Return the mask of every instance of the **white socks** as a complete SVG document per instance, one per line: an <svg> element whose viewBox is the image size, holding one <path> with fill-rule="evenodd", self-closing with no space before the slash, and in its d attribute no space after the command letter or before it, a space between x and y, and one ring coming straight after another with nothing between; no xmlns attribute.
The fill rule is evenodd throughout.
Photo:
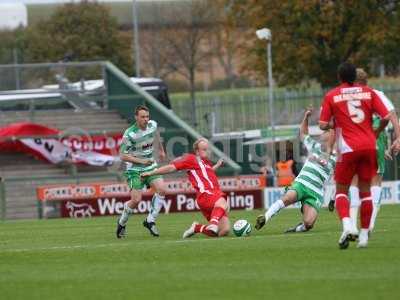
<svg viewBox="0 0 400 300"><path fill-rule="evenodd" d="M381 190L383 189L379 186L371 186L371 196L374 204L380 204Z"/></svg>
<svg viewBox="0 0 400 300"><path fill-rule="evenodd" d="M153 222L155 222L159 214L164 202L165 196L162 196L156 193L155 192L152 199L150 211L146 219L148 223ZM123 211L119 219L119 224L123 226L125 226L128 220L129 216L129 215L133 213L133 209L128 207L127 202L125 202Z"/></svg>
<svg viewBox="0 0 400 300"><path fill-rule="evenodd" d="M295 230L297 232L303 232L308 231L305 226L304 223L302 223L298 225Z"/></svg>
<svg viewBox="0 0 400 300"><path fill-rule="evenodd" d="M353 230L353 223L351 219L352 218L346 217L342 219L343 231L346 232L352 232Z"/></svg>
<svg viewBox="0 0 400 300"><path fill-rule="evenodd" d="M349 191L351 203L351 207L359 207L360 205L359 191L358 187L354 186L350 186Z"/></svg>
<svg viewBox="0 0 400 300"><path fill-rule="evenodd" d="M359 205L360 207L359 191L358 187L352 186L351 186L349 190L351 202L350 212L350 216L352 220L355 227L356 229L357 227L358 215ZM380 208L381 193L382 189L380 186L371 186L371 195L373 203L373 209L369 230L373 231L375 224L376 218Z"/></svg>
<svg viewBox="0 0 400 300"><path fill-rule="evenodd" d="M165 201L165 196L162 196L156 193L155 192L152 199L150 211L147 217L147 222L152 223L150 222L155 222L163 205L164 199Z"/></svg>
<svg viewBox="0 0 400 300"><path fill-rule="evenodd" d="M133 213L133 209L129 208L127 204L127 202L124 203L124 208L122 213L118 221L121 226L125 226L128 220L129 216L129 214L131 214Z"/></svg>
<svg viewBox="0 0 400 300"><path fill-rule="evenodd" d="M369 230L372 231L373 231L375 225L375 221L379 210L380 208L381 192L382 188L379 186L372 186L371 189L371 195L373 203L373 211L371 217L370 225Z"/></svg>
<svg viewBox="0 0 400 300"><path fill-rule="evenodd" d="M358 212L360 205L359 191L358 187L354 186L350 186L349 190L350 198L350 217L352 221L353 225L353 231L357 231L358 217Z"/></svg>
<svg viewBox="0 0 400 300"><path fill-rule="evenodd" d="M285 207L285 206L282 200L280 198L279 200L273 203L266 212L265 214L266 222L270 219L276 214L283 208Z"/></svg>
<svg viewBox="0 0 400 300"><path fill-rule="evenodd" d="M368 243L368 234L369 230L367 229L361 229L360 232L359 237L359 241L357 247L359 248L363 248L367 247Z"/></svg>

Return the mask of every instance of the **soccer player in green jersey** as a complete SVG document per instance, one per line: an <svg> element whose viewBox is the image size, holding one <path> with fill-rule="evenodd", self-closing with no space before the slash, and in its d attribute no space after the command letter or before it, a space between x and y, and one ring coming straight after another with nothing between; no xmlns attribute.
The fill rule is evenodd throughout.
<svg viewBox="0 0 400 300"><path fill-rule="evenodd" d="M318 216L319 211L324 201L324 186L332 174L336 161L335 155L330 154L334 141L334 134L333 130L324 132L320 137L320 142L313 140L308 134L308 119L312 113L312 109L308 108L305 113L303 120L300 126L300 138L307 149L308 153L308 157L303 167L291 186L287 188L286 192L282 198L271 205L265 214L257 217L255 228L259 230L274 216L282 209L297 202L301 202L302 206L303 219L301 223L285 232L304 232L309 230L313 227Z"/></svg>
<svg viewBox="0 0 400 300"><path fill-rule="evenodd" d="M381 120L378 116L374 115L373 118L373 127L377 136L376 142L377 148L376 156L377 154L377 161L378 167L376 175L371 179L371 195L373 203L373 209L369 229L370 233L374 228L377 215L380 207L381 197L381 185L385 168L385 160L392 160L392 157L390 153L390 138L385 129L389 121ZM358 179L356 175L351 184L349 191L351 203L350 214L354 226L357 227L358 212L360 203L358 184ZM374 90L392 113L395 114L395 109L392 102L388 99L384 93L378 90ZM356 81L361 84L366 85L367 83L367 74L361 67L356 69L357 74Z"/></svg>
<svg viewBox="0 0 400 300"><path fill-rule="evenodd" d="M165 154L157 127L157 123L149 118L149 109L145 106L141 105L135 108L135 123L124 132L123 139L120 149L120 156L122 161L126 163L126 170L124 174L131 192L131 199L124 204L124 209L118 220L116 234L117 238L123 237L126 232L126 225L129 217L142 199L142 191L146 186L150 186L155 192L152 200L150 212L147 217L143 222L143 226L148 229L153 236L159 236L159 232L155 223L165 198L165 186L162 177L158 175L141 178L141 173L151 171L157 167L157 163L154 157L154 150L156 145L158 148L160 161L165 159Z"/></svg>

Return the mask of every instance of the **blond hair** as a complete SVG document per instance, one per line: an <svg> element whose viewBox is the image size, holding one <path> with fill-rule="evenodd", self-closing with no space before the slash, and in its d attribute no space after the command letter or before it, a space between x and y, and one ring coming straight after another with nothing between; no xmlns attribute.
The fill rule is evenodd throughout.
<svg viewBox="0 0 400 300"><path fill-rule="evenodd" d="M197 151L199 147L199 143L201 142L205 142L208 143L208 140L205 138L200 138L196 140L193 144L193 151L195 152Z"/></svg>
<svg viewBox="0 0 400 300"><path fill-rule="evenodd" d="M363 84L367 84L368 78L368 76L364 69L360 68L357 68L356 71L356 82Z"/></svg>

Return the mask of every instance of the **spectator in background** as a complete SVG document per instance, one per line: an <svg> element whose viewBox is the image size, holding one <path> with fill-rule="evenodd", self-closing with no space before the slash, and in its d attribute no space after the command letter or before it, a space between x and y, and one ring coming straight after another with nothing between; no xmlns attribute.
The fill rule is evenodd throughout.
<svg viewBox="0 0 400 300"><path fill-rule="evenodd" d="M277 185L280 187L286 187L291 185L295 177L297 176L298 172L296 167L296 163L293 158L293 151L287 147L286 153L285 160L280 160L276 163L277 177Z"/></svg>
<svg viewBox="0 0 400 300"><path fill-rule="evenodd" d="M265 165L261 167L259 171L260 171L266 180L266 185L269 186L274 186L275 184L275 171L272 165L272 161L271 161L270 157L266 156L265 161Z"/></svg>
<svg viewBox="0 0 400 300"><path fill-rule="evenodd" d="M292 160L288 160L286 161L278 161L276 165L277 171L277 184L279 187L283 187L290 186L294 179L295 178L294 173L292 168L293 168L294 161Z"/></svg>
<svg viewBox="0 0 400 300"><path fill-rule="evenodd" d="M290 145L291 146L287 146L286 156L286 160L293 160L293 163L291 167L293 173L295 177L299 174L299 172L301 169L301 162L299 167L299 162L296 161L294 156L293 149L293 143L291 142L286 143Z"/></svg>

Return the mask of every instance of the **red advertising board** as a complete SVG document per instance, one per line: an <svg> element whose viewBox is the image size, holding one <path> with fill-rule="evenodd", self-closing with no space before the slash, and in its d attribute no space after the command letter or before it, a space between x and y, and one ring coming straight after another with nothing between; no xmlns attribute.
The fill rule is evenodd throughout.
<svg viewBox="0 0 400 300"><path fill-rule="evenodd" d="M37 189L38 200L41 205L44 217L49 217L47 212L51 212L57 211L56 217L70 217L74 218L120 214L123 209L123 203L129 200L129 190L126 184L118 183L96 183L94 184L66 185L44 186ZM260 176L240 176L236 177L226 177L219 180L222 189L225 193L231 209L244 209L251 210L263 207L263 192L264 182ZM178 179L176 180L167 180L167 195L161 211L162 213L198 211L198 209L195 199L195 192L187 179ZM143 193L143 200L136 209L135 213L147 213L150 208L152 194L150 190Z"/></svg>

